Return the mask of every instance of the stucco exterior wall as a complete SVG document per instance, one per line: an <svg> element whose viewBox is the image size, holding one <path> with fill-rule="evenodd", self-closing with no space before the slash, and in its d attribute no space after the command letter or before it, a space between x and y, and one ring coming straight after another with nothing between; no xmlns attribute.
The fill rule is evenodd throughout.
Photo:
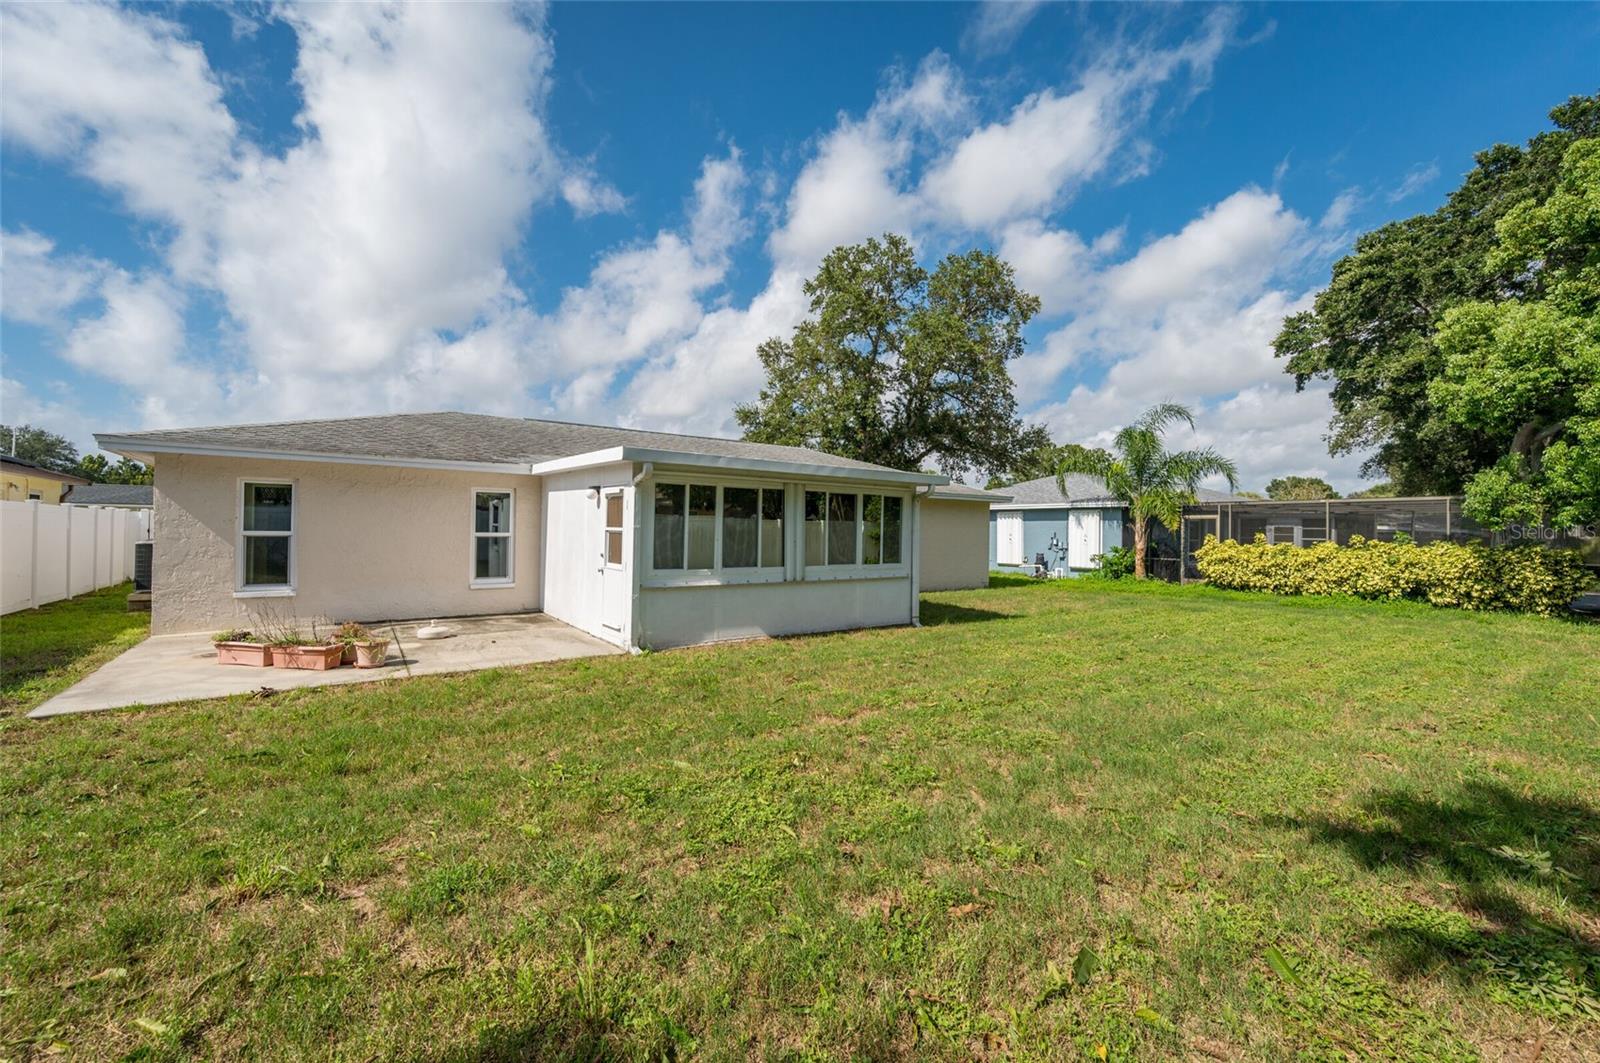
<svg viewBox="0 0 1600 1063"><path fill-rule="evenodd" d="M50 478L44 474L32 472L16 467L7 467L0 479L0 493L5 501L27 501L32 494L38 493L40 502L48 504L59 504L68 484L60 480Z"/></svg>
<svg viewBox="0 0 1600 1063"><path fill-rule="evenodd" d="M923 591L930 591L982 587L988 584L989 505L985 502L969 502L938 499L924 499L921 504L920 528L921 546L920 586Z"/></svg>
<svg viewBox="0 0 1600 1063"><path fill-rule="evenodd" d="M256 626L269 617L301 623L487 614L533 610L541 607L541 489L536 477L329 463L163 455L156 466L152 632L158 634ZM291 597L235 598L240 481L255 478L295 482L295 594ZM513 586L471 589L472 491L479 488L515 490Z"/></svg>

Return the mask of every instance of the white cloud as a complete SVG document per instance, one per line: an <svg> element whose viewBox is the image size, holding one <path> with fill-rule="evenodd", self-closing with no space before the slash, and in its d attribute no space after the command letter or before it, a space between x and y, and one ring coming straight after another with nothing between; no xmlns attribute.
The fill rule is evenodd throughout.
<svg viewBox="0 0 1600 1063"><path fill-rule="evenodd" d="M1436 161L1414 166L1395 188L1389 192L1387 198L1390 203L1397 203L1418 193L1438 178L1440 171Z"/></svg>
<svg viewBox="0 0 1600 1063"><path fill-rule="evenodd" d="M1041 5L1041 0L985 0L978 8L963 35L963 44L981 56L995 55L1009 48L1036 14Z"/></svg>
<svg viewBox="0 0 1600 1063"><path fill-rule="evenodd" d="M94 4L28 4L9 7L0 23L0 45L5 57L0 115L6 136L47 156L64 159L85 176L120 193L135 212L179 225L174 258L188 268L198 264L204 251L197 242L215 202L215 187L231 174L236 125L222 102L221 88L198 44L185 38L175 23L130 9Z"/></svg>
<svg viewBox="0 0 1600 1063"><path fill-rule="evenodd" d="M61 354L69 363L122 384L136 395L141 423L152 426L177 426L209 415L220 406L220 395L213 372L185 361L184 295L158 274L134 277L118 269L107 277L99 293L105 304L99 316L80 320L67 335Z"/></svg>
<svg viewBox="0 0 1600 1063"><path fill-rule="evenodd" d="M3 287L0 291L0 312L9 320L41 326L59 325L65 312L87 299L95 290L108 267L104 262L84 256L59 256L52 240L28 230L0 232L0 268L3 272Z"/></svg>
<svg viewBox="0 0 1600 1063"><path fill-rule="evenodd" d="M1146 245L1130 260L1111 269L1106 276L1107 297L1125 312L1148 312L1198 297L1219 296L1256 289L1275 271L1285 267L1284 255L1293 249L1305 222L1285 207L1278 195L1247 187L1215 205L1177 232Z"/></svg>
<svg viewBox="0 0 1600 1063"><path fill-rule="evenodd" d="M560 186L561 196L579 218L585 218L599 214L619 212L625 208L626 200L618 190L590 174L573 172L562 180Z"/></svg>
<svg viewBox="0 0 1600 1063"><path fill-rule="evenodd" d="M1330 460L1322 437L1330 408L1325 388L1297 392L1271 347L1285 316L1309 307L1313 293L1297 283L1307 258L1327 250L1305 219L1286 207L1277 195L1246 187L1207 209L1177 232L1152 241L1124 261L1102 266L1082 283L1075 315L1021 361L1014 374L1019 381L1048 385L1068 365L1102 364L1107 367L1097 383L1077 385L1064 399L1037 406L1028 416L1050 428L1057 439L1105 446L1118 428L1158 401L1183 401L1196 408L1199 429L1192 442L1214 446L1238 462L1247 488L1289 469L1313 469L1343 487L1355 484L1361 455Z"/></svg>
<svg viewBox="0 0 1600 1063"><path fill-rule="evenodd" d="M1227 9L1216 9L1200 35L1173 48L1119 52L1088 70L1075 90L1064 94L1046 88L1022 100L1006 118L971 132L923 178L923 192L937 211L969 228L981 229L1058 205L1086 181L1104 172L1115 153L1130 141L1153 101L1155 89L1184 69L1196 86L1208 83L1212 67L1230 37L1236 16ZM1146 159L1135 162L1137 171L1149 164Z"/></svg>
<svg viewBox="0 0 1600 1063"><path fill-rule="evenodd" d="M837 126L821 140L814 157L804 166L789 192L783 225L773 233L768 244L780 269L814 270L820 259L835 247L891 231L906 232L916 227L924 210L916 195L904 187L918 134L944 129L964 115L969 105L959 77L945 56L937 52L925 59L909 84L892 78L863 119L841 115Z"/></svg>

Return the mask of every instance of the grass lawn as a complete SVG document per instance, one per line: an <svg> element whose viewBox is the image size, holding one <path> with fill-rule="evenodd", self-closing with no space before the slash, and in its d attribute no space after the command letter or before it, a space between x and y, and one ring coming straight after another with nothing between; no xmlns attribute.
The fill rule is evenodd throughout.
<svg viewBox="0 0 1600 1063"><path fill-rule="evenodd" d="M205 1057L472 1060L672 1056L790 1058L1596 1058L1600 1026L1600 629L1543 619L1078 581L927 596L924 626L342 687L11 725L0 731L0 1057Z"/></svg>
<svg viewBox="0 0 1600 1063"><path fill-rule="evenodd" d="M148 636L149 613L128 613L125 603L133 584L124 583L0 618L0 728L5 727L5 718L24 714Z"/></svg>

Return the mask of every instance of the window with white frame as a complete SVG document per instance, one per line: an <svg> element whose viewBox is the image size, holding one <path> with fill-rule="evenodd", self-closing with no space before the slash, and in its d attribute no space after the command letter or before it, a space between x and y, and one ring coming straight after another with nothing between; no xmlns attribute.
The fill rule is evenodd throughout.
<svg viewBox="0 0 1600 1063"><path fill-rule="evenodd" d="M608 566L619 567L623 564L623 537L624 497L621 491L607 493L604 497L605 535L605 562Z"/></svg>
<svg viewBox="0 0 1600 1063"><path fill-rule="evenodd" d="M784 490L780 487L657 482L654 491L651 568L659 572L782 569L784 562Z"/></svg>
<svg viewBox="0 0 1600 1063"><path fill-rule="evenodd" d="M809 567L901 564L903 557L903 532L904 500L901 496L844 492L806 491L804 503L805 564Z"/></svg>
<svg viewBox="0 0 1600 1063"><path fill-rule="evenodd" d="M239 555L239 586L244 591L287 590L293 588L294 484L286 482L246 482L242 485Z"/></svg>
<svg viewBox="0 0 1600 1063"><path fill-rule="evenodd" d="M473 494L472 586L491 586L508 585L513 582L513 529L514 493L509 490L476 490Z"/></svg>

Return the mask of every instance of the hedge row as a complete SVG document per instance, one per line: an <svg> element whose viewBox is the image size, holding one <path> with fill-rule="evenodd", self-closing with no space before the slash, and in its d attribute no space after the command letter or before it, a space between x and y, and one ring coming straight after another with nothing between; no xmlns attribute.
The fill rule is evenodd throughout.
<svg viewBox="0 0 1600 1063"><path fill-rule="evenodd" d="M1425 545L1367 540L1353 535L1347 547L1325 542L1304 549L1289 544L1267 545L1259 534L1251 545L1209 537L1195 555L1199 572L1215 587L1296 595L1346 594L1371 599L1418 599L1438 606L1477 610L1514 610L1550 615L1561 613L1592 580L1576 552L1533 545L1498 547L1440 541Z"/></svg>

